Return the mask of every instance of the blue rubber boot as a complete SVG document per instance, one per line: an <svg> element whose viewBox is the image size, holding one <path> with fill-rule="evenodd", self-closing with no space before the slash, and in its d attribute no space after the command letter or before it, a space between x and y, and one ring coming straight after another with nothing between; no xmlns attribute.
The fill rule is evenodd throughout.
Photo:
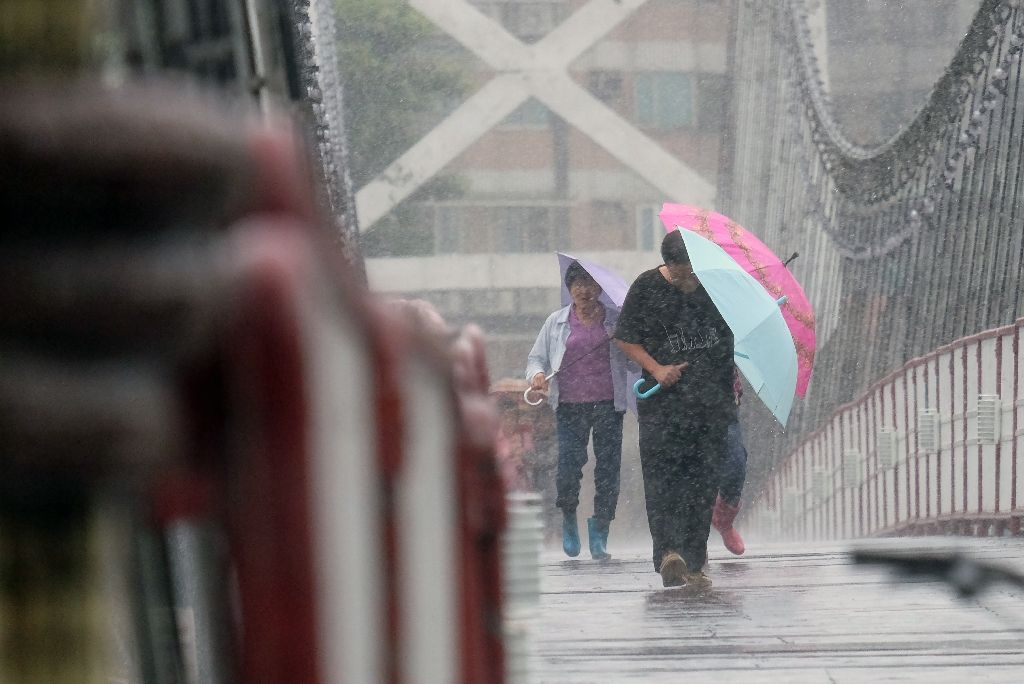
<svg viewBox="0 0 1024 684"><path fill-rule="evenodd" d="M563 511L563 551L570 557L574 557L578 556L581 550L581 543L579 535L576 513L575 511L567 512Z"/></svg>
<svg viewBox="0 0 1024 684"><path fill-rule="evenodd" d="M596 560L606 560L612 557L607 551L607 541L609 530L609 522L593 518L587 518L589 547L592 558Z"/></svg>

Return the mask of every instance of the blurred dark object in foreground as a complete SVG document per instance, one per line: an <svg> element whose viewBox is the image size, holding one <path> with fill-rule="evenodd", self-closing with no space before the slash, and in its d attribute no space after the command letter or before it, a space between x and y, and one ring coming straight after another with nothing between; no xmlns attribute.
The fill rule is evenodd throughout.
<svg viewBox="0 0 1024 684"><path fill-rule="evenodd" d="M922 552L908 551L896 552L869 550L858 550L851 553L852 560L858 564L886 566L901 578L934 580L941 581L953 587L961 598L970 598L997 584L1002 583L1024 589L1024 575L1010 569L972 559L962 553Z"/></svg>
<svg viewBox="0 0 1024 684"><path fill-rule="evenodd" d="M26 0L0 1L0 80L57 84L69 90L68 105L81 109L103 104L103 100L82 98L74 81L81 78L102 84L107 95L131 82L174 79L173 91L190 103L186 107L173 96L163 101L168 119L181 115L188 121L199 90L208 98L248 103L266 117L284 112L294 121L305 143L312 178L311 193L323 213L325 230L364 283L362 260L357 248L358 224L349 171L334 3L330 0ZM130 116L99 121L111 129L104 132L135 138L135 144L168 145L183 142L178 155L201 154L214 164L218 148L200 149L177 137L173 131L139 130ZM145 181L153 182L153 192L167 190L160 175L140 167L140 179L125 179L129 186L138 187ZM197 165L194 188L202 199L216 191L215 187L203 186L202 165ZM44 109L38 130L45 131L49 119L83 114ZM64 130L70 135L100 132L84 119L82 130ZM60 140L35 139L30 144L59 147ZM77 142L79 150L89 150L89 139ZM52 186L63 180L59 174L47 180ZM138 98L138 106L148 107L148 99ZM125 99L140 96L136 87ZM185 125L175 129L179 135L189 128ZM102 156L91 161L103 165Z"/></svg>
<svg viewBox="0 0 1024 684"><path fill-rule="evenodd" d="M307 154L287 122L271 125L245 108L229 108L170 89L117 88L57 82L4 84L0 115L0 267L5 277L0 302L0 682L351 682L361 684L442 681L501 683L503 670L498 540L504 523L503 496L493 454L496 425L479 331L448 332L428 318L421 325L384 313L332 238L312 193Z"/></svg>
<svg viewBox="0 0 1024 684"><path fill-rule="evenodd" d="M183 559L169 554L170 519L158 520L158 500L169 498L178 481L215 478L217 443L223 437L222 388L216 357L228 276L220 231L259 204L255 128L235 127L203 103L151 88L111 91L93 84L6 82L0 109L0 215L4 224L0 256L6 286L0 290L0 534L4 621L2 671L4 681L43 682L107 681L110 676L145 682L227 681L235 660L228 621L206 618L230 615L225 541L191 545L189 556L206 561L198 577L219 587L217 593L181 593L171 579ZM204 646L181 647L184 622ZM207 500L172 515L213 512Z"/></svg>
<svg viewBox="0 0 1024 684"><path fill-rule="evenodd" d="M238 129L254 126L254 112L239 108L231 120L211 102L194 97L169 97L165 89L138 87L107 90L81 83L44 85L28 82L5 83L0 109L0 210L10 221L5 227L5 240L44 241L50 237L85 243L105 235L129 235L192 225L201 221L238 215L255 180L252 155Z"/></svg>

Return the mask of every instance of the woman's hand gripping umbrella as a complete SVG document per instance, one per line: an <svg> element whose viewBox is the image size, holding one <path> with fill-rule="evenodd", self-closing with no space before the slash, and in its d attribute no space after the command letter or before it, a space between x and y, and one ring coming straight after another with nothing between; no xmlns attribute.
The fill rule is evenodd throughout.
<svg viewBox="0 0 1024 684"><path fill-rule="evenodd" d="M547 388L549 382L558 375L582 360L599 349L607 345L611 341L612 337L605 337L605 339L592 347L585 352L568 363L562 365L558 369L543 377L543 385L539 387L535 387L533 383L524 391L523 398L526 403L531 406L536 406L541 404L544 399L543 391ZM535 400L531 400L530 395L533 392L537 392L538 396Z"/></svg>

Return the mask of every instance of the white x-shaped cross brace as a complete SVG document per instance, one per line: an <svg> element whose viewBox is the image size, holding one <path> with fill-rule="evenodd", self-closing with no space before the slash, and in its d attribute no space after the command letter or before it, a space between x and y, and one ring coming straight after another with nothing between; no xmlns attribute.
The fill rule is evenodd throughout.
<svg viewBox="0 0 1024 684"><path fill-rule="evenodd" d="M573 80L566 71L570 63L648 0L591 0L534 45L526 45L464 0L410 0L410 4L499 73L371 182L358 191L355 199L362 229L367 229L532 96L536 98L666 195L664 199L711 207L714 195L714 186L642 133Z"/></svg>

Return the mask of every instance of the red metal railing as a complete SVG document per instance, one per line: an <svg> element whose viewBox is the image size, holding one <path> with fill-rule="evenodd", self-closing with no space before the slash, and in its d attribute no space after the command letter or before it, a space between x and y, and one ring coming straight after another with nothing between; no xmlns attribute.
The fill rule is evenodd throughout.
<svg viewBox="0 0 1024 684"><path fill-rule="evenodd" d="M780 464L750 511L747 524L751 531L770 537L813 540L913 534L967 534L984 536L1019 532L1024 510L1024 480L1019 473L1019 460L1024 452L1024 367L1019 356L1024 317L1013 324L966 337L913 360L877 382L857 400L841 407Z"/></svg>

